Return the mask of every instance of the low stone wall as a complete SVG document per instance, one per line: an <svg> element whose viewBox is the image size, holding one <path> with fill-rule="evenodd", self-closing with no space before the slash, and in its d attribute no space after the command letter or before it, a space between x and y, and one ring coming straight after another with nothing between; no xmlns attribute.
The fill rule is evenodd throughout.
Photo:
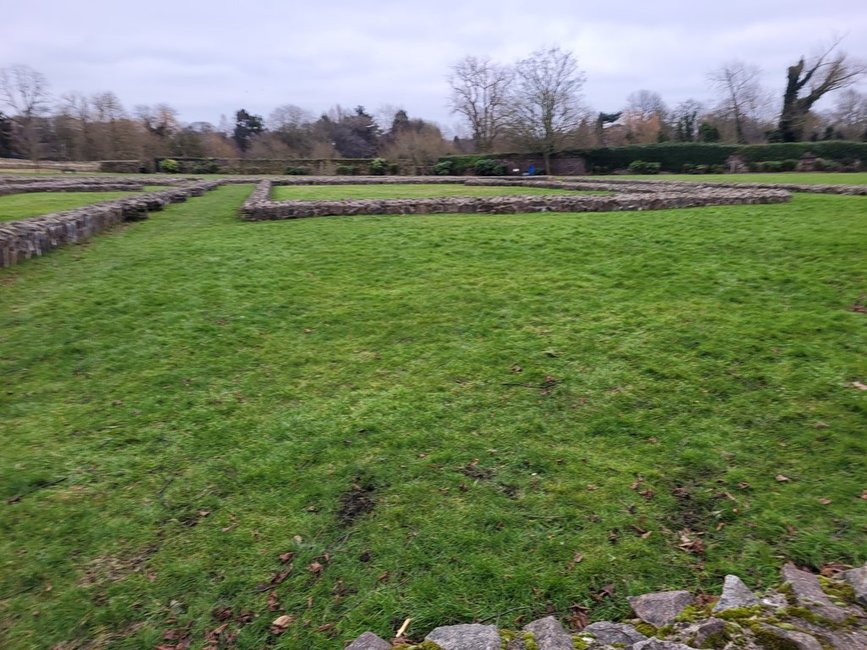
<svg viewBox="0 0 867 650"><path fill-rule="evenodd" d="M791 196L788 192L777 190L748 190L717 188L679 188L675 191L663 192L624 193L610 196L566 195L541 195L486 197L445 197L424 199L328 200L281 201L269 200L271 181L263 180L240 209L242 219L253 221L287 219L321 216L339 216L381 214L432 214L455 213L491 214L553 212L597 212L650 210L700 207L714 205L781 203L790 200ZM559 188L567 188L565 184L554 184ZM585 184L579 189L588 189ZM474 180L473 185L482 184Z"/></svg>
<svg viewBox="0 0 867 650"><path fill-rule="evenodd" d="M468 177L458 176L351 176L347 177L341 176L305 176L301 177L288 177L271 180L273 185L287 186L306 185L384 185L407 184L465 184ZM489 177L493 179L502 177Z"/></svg>
<svg viewBox="0 0 867 650"><path fill-rule="evenodd" d="M117 200L102 202L76 209L16 221L0 222L0 267L7 267L29 258L42 255L65 244L81 242L113 226L126 221L135 221L147 218L149 212L157 211L172 203L182 202L193 196L199 196L221 184L217 181L192 183L179 187Z"/></svg>
<svg viewBox="0 0 867 650"><path fill-rule="evenodd" d="M601 183L614 186L638 186L642 185L655 187L680 186L689 186L705 188L713 188L777 190L800 193L813 193L867 196L867 185L823 184L763 183L702 182L638 179L633 180L628 178L618 179L608 178ZM564 183L584 186L600 184L599 178L591 177L573 177L564 179Z"/></svg>
<svg viewBox="0 0 867 650"><path fill-rule="evenodd" d="M56 182L46 183L6 184L0 184L0 196L28 193L55 192L99 192L122 191L141 191L144 187L141 183L135 182L91 183L69 182L64 183Z"/></svg>
<svg viewBox="0 0 867 650"><path fill-rule="evenodd" d="M757 595L735 575L726 575L720 597L694 596L687 591L670 591L633 596L628 599L636 618L621 622L600 621L590 624L585 609L575 606L569 618L570 632L553 615L535 620L517 630L482 624L453 625L435 628L417 643L404 636L387 641L371 632L366 632L351 643L345 650L538 650L692 650L697 649L742 650L867 650L867 566L847 570L833 569L820 577L788 563L782 569L782 585Z"/></svg>

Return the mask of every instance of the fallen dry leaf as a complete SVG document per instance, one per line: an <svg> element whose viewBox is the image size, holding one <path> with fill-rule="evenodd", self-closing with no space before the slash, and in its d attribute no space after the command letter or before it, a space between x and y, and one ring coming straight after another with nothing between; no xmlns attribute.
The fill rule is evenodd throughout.
<svg viewBox="0 0 867 650"><path fill-rule="evenodd" d="M820 498L819 501L820 504L824 505L828 505L832 503L832 500L828 498Z"/></svg>
<svg viewBox="0 0 867 650"><path fill-rule="evenodd" d="M223 608L219 608L212 611L212 617L219 621L224 621L232 618L234 614L232 608L228 607Z"/></svg>
<svg viewBox="0 0 867 650"><path fill-rule="evenodd" d="M314 561L308 565L308 571L315 575L319 575L324 569L323 565L316 561Z"/></svg>
<svg viewBox="0 0 867 650"><path fill-rule="evenodd" d="M867 500L867 490L864 490L861 495L861 499L866 500Z"/></svg>
<svg viewBox="0 0 867 650"><path fill-rule="evenodd" d="M280 562L286 564L294 559L295 553L293 552L286 552L279 555L278 558Z"/></svg>
<svg viewBox="0 0 867 650"><path fill-rule="evenodd" d="M867 391L867 384L858 381L854 381L853 383L852 381L852 386L860 390L862 390Z"/></svg>
<svg viewBox="0 0 867 650"><path fill-rule="evenodd" d="M324 624L319 626L314 630L317 632L322 633L330 630L335 627L335 624L331 623L327 623L329 624Z"/></svg>
<svg viewBox="0 0 867 650"><path fill-rule="evenodd" d="M270 630L272 635L278 635L284 633L295 620L295 616L286 615L282 615L271 623L271 627Z"/></svg>
<svg viewBox="0 0 867 650"><path fill-rule="evenodd" d="M776 475L775 480L778 482L790 482L790 479L784 475L780 474Z"/></svg>
<svg viewBox="0 0 867 650"><path fill-rule="evenodd" d="M274 612L279 611L281 607L277 595L275 591L270 591L268 597L267 604L269 611Z"/></svg>
<svg viewBox="0 0 867 650"><path fill-rule="evenodd" d="M689 531L683 531L680 535L680 541L678 547L687 552L698 555L704 555L705 550L703 541L697 537L693 537L694 534Z"/></svg>
<svg viewBox="0 0 867 650"><path fill-rule="evenodd" d="M566 618L566 623L569 628L576 632L583 630L589 623L590 621L588 608L579 604L573 604L570 608L570 613Z"/></svg>
<svg viewBox="0 0 867 650"><path fill-rule="evenodd" d="M820 568L820 575L830 578L835 577L841 573L852 568L852 566L850 565L839 563L827 563Z"/></svg>

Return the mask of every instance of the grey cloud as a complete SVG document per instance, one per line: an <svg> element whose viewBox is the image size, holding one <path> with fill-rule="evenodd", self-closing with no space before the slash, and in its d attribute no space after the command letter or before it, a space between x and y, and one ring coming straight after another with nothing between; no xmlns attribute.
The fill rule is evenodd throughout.
<svg viewBox="0 0 867 650"><path fill-rule="evenodd" d="M128 108L140 103L166 102L178 108L184 121L214 121L242 107L265 114L280 104L293 103L318 113L337 103L350 107L362 104L373 110L384 104L402 106L412 114L448 124L455 122L448 112L446 76L450 65L465 54L487 54L508 63L542 46L555 43L574 51L587 76L585 103L602 111L622 107L628 94L643 87L659 92L668 103L708 98L707 72L734 57L761 65L767 86L779 89L787 65L836 34L845 34L844 49L854 56L867 60L867 5L861 0L832 0L823 3L775 0L696 3L670 0L582 3L558 0L535 4L514 0L480 0L465 3L359 2L222 2L149 0L146 4L99 0L75 3L56 0L4 3L0 66L24 62L46 74L55 92L114 90Z"/></svg>

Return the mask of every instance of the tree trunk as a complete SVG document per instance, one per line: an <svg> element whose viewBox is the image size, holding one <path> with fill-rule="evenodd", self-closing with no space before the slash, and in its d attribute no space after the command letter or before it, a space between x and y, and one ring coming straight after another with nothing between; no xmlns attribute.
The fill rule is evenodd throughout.
<svg viewBox="0 0 867 650"><path fill-rule="evenodd" d="M804 119L807 111L803 110L798 99L798 95L801 85L800 77L804 67L804 61L802 58L797 65L788 68L787 81L779 124L779 131L783 142L796 142L803 140Z"/></svg>

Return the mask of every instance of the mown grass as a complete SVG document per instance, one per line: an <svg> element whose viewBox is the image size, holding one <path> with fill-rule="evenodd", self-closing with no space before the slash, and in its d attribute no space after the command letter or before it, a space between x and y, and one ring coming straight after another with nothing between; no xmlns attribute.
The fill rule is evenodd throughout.
<svg viewBox="0 0 867 650"><path fill-rule="evenodd" d="M539 188L453 185L418 184L370 185L353 185L287 186L273 186L271 197L275 200L320 200L343 199L384 199L393 198L398 199L447 197L484 197L510 195L565 194L575 192Z"/></svg>
<svg viewBox="0 0 867 650"><path fill-rule="evenodd" d="M488 619L506 626L584 603L598 619L624 615L627 595L667 588L718 590L724 573L736 572L754 587L773 583L784 559L815 567L830 561L857 563L867 559L865 396L852 382L867 382L867 316L851 308L866 299L864 197L796 196L791 204L616 214L454 215L331 218L245 224L234 213L252 188L230 185L90 241L0 272L0 419L4 429L0 471L0 590L0 646L18 649L94 641L94 647L151 648L188 634L198 648L228 610L237 648L334 648L368 628L386 637L411 616L410 636L421 636L435 625ZM296 618L282 636L270 637L269 623L284 612ZM273 580L277 611L269 611L267 584Z"/></svg>
<svg viewBox="0 0 867 650"><path fill-rule="evenodd" d="M828 173L787 172L781 173L718 174L697 175L687 174L634 175L621 176L624 179L667 180L691 182L717 182L728 183L733 182L756 183L826 184L867 184L867 172L843 173L826 172Z"/></svg>
<svg viewBox="0 0 867 650"><path fill-rule="evenodd" d="M99 202L132 196L140 192L134 192L122 191L118 192L45 192L29 193L0 196L0 222L27 218L44 214L81 207ZM166 188L159 186L146 186L144 191L154 191Z"/></svg>

